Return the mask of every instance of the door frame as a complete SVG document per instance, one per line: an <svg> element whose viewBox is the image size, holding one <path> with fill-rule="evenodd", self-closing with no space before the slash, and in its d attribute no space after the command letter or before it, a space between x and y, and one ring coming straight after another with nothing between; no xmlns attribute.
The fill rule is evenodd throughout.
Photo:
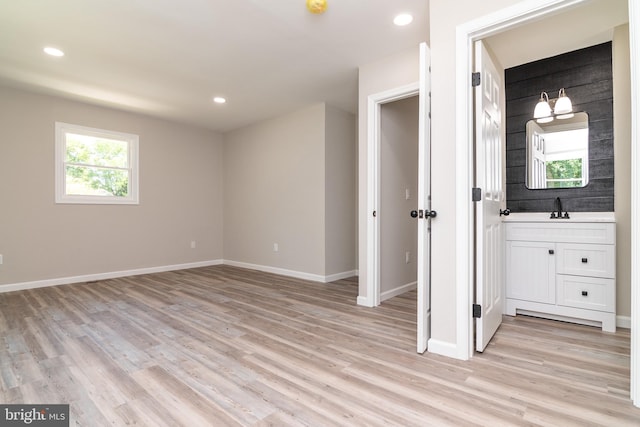
<svg viewBox="0 0 640 427"><path fill-rule="evenodd" d="M473 356L473 321L470 308L473 302L473 267L474 263L473 242L473 203L470 196L473 180L473 99L472 87L469 81L473 68L473 42L520 25L581 4L589 0L527 0L456 27L456 74L455 78L456 98L456 207L456 283L456 356L465 360ZM632 142L640 140L640 68L637 64L640 59L640 4L635 0L628 0L629 20L631 77L631 134L632 148L631 171L631 238L631 289L632 293L631 314L631 398L636 406L640 406L640 327L633 327L640 324L640 268L640 233L640 149Z"/></svg>
<svg viewBox="0 0 640 427"><path fill-rule="evenodd" d="M367 123L368 128L367 151L368 174L367 179L367 241L371 243L367 244L367 298L358 297L358 304L369 307L375 307L380 305L380 249L379 245L380 233L380 222L375 219L372 212L379 212L380 190L380 144L381 122L381 105L419 95L419 82L413 83L370 95L367 100Z"/></svg>

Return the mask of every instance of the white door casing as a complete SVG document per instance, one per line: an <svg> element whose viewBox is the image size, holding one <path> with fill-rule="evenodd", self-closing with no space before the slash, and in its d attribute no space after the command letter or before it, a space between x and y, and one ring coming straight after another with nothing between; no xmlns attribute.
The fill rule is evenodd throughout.
<svg viewBox="0 0 640 427"><path fill-rule="evenodd" d="M504 203L503 164L502 99L504 92L502 78L482 41L475 41L475 71L480 73L480 83L475 90L476 135L475 142L476 147L475 176L476 187L481 188L481 196L476 205L476 302L481 308L481 315L476 320L476 350L482 352L502 322L504 294L503 249L504 240L502 221L499 213Z"/></svg>
<svg viewBox="0 0 640 427"><path fill-rule="evenodd" d="M473 321L469 307L473 300L473 243L470 237L473 226L473 206L469 196L469 190L472 186L471 168L472 164L473 136L472 98L469 77L473 69L473 42L509 29L544 18L565 9L585 3L590 0L526 0L456 27L456 126L459 130L456 134L456 257L455 262L456 274L456 311L457 315L455 343L441 353L464 360L473 356ZM636 144L632 144L631 174L632 234L631 277L632 300L631 309L631 398L636 406L640 407L640 326L640 283L640 249L640 149ZM640 35L640 3L635 0L629 0L628 5L629 14L631 81L631 141L638 141L640 137Z"/></svg>
<svg viewBox="0 0 640 427"><path fill-rule="evenodd" d="M379 306L381 301L380 294L380 221L378 220L380 211L380 138L381 106L384 104L408 98L419 94L419 83L415 83L370 95L367 102L368 116L367 120L368 124L367 155L368 170L367 179L367 240L371 243L367 245L366 267L368 280L366 284L367 292L367 298L359 296L357 300L358 305L373 307Z"/></svg>
<svg viewBox="0 0 640 427"><path fill-rule="evenodd" d="M456 311L457 315L455 344L440 349L443 354L463 360L471 358L475 350L474 335L475 326L470 307L475 301L474 291L475 286L474 277L474 206L469 193L474 184L473 167L474 163L473 152L474 128L473 105L473 89L469 83L471 74L474 70L473 60L474 42L501 32L545 17L589 0L528 0L513 5L457 26L456 31L456 74L455 78L456 110L456 201L455 223L456 255L455 261L456 277Z"/></svg>
<svg viewBox="0 0 640 427"><path fill-rule="evenodd" d="M429 76L430 58L429 49L426 43L420 43L419 114L418 182L418 211L431 212L430 159L430 80ZM423 218L418 218L418 236L417 265L418 269L417 280L417 353L426 352L430 331L430 238L431 216Z"/></svg>
<svg viewBox="0 0 640 427"><path fill-rule="evenodd" d="M380 193L380 106L384 104L417 95L419 96L418 199L418 210L425 212L431 209L430 196L430 83L429 75L430 52L425 42L420 44L420 80L416 83L374 94L368 97L368 130L367 153L368 172L367 179L367 236L370 243L367 247L367 298L358 297L358 305L373 307L380 305L380 224L378 220ZM430 220L418 217L417 279L418 283L417 326L417 352L422 353L426 350L430 332Z"/></svg>

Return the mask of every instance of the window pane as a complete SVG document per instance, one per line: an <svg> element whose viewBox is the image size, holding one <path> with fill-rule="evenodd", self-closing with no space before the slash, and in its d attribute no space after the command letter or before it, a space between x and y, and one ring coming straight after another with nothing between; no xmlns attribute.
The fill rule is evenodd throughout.
<svg viewBox="0 0 640 427"><path fill-rule="evenodd" d="M66 133L66 162L88 164L90 165L128 168L128 145L127 141L109 139L70 133Z"/></svg>
<svg viewBox="0 0 640 427"><path fill-rule="evenodd" d="M577 158L575 159L559 160L547 162L547 179L563 180L574 179L582 179L582 158Z"/></svg>
<svg viewBox="0 0 640 427"><path fill-rule="evenodd" d="M108 169L93 167L66 165L66 195L110 196L127 197L129 184L129 173L125 170Z"/></svg>

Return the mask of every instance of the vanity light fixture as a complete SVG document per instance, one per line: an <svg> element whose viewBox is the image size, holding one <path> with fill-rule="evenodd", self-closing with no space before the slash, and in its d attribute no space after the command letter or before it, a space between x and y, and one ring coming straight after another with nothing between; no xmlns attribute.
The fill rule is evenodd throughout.
<svg viewBox="0 0 640 427"><path fill-rule="evenodd" d="M572 105L571 101L565 92L565 88L561 88L559 92L558 98L555 103L554 110L554 115L561 115L568 114L572 112Z"/></svg>
<svg viewBox="0 0 640 427"><path fill-rule="evenodd" d="M548 95L546 92L541 92L540 99L536 105L534 111L534 119L536 119L538 123L544 123L549 122L553 120L551 107L550 107Z"/></svg>
<svg viewBox="0 0 640 427"><path fill-rule="evenodd" d="M572 111L572 105L571 101L567 95L564 88L560 88L558 98L552 99L550 100L546 92L542 92L534 110L534 118L539 123L547 123L553 121L555 118L560 119L567 119L573 117L574 115Z"/></svg>

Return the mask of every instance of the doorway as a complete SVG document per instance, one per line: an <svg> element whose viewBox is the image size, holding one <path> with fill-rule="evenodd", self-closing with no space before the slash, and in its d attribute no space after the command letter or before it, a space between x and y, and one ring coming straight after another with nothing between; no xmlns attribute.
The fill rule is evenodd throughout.
<svg viewBox="0 0 640 427"><path fill-rule="evenodd" d="M365 264L367 280L365 282L366 296L358 296L357 304L376 308L380 303L380 223L378 215L380 207L380 111L384 104L416 96L418 100L418 151L417 155L418 173L417 195L414 200L415 206L410 214L417 219L417 249L416 253L417 285L417 337L416 346L418 354L426 351L430 333L430 317L431 313L430 296L430 240L431 220L437 215L431 208L431 156L430 136L431 132L430 109L430 51L425 42L419 45L419 81L415 83L371 95L367 98L367 139L366 154L367 162L366 185L367 189L366 196L366 234L367 238ZM404 257L406 263L406 250Z"/></svg>
<svg viewBox="0 0 640 427"><path fill-rule="evenodd" d="M380 109L380 198L378 218L380 222L380 286L379 290L381 302L414 289L417 285L417 248L418 224L416 219L410 217L409 212L417 208L418 174L418 124L419 114L418 96L414 94L410 97L383 104Z"/></svg>
<svg viewBox="0 0 640 427"><path fill-rule="evenodd" d="M520 25L525 22L542 19L565 9L586 2L579 0L559 0L551 2L545 1L521 3L457 27L457 37L456 60L458 67L456 78L456 103L459 107L456 114L456 123L458 128L467 130L456 135L457 148L456 169L458 179L465 184L457 187L456 202L462 209L459 220L456 224L456 235L467 236L473 231L472 213L473 208L468 199L468 190L471 186L472 180L469 171L473 137L473 120L470 114L471 99L468 76L472 71L472 57L470 47L472 42ZM466 359L473 355L473 320L468 309L472 302L472 282L473 252L468 241L460 239L457 249L456 270L462 273L456 278L456 307L459 321L457 331L456 345L459 357ZM631 108L631 140L637 140L637 124L640 119L639 100L637 86L640 78L638 69L636 65L640 51L640 8L635 1L629 1L629 18L631 49ZM636 181L640 152L634 148L632 152L632 163L631 167L632 181L631 203L632 215L632 268L631 272L632 302L631 308L632 324L636 323L640 305L640 292L638 288L638 262L640 241L637 237L638 229L636 221L640 195ZM637 406L640 405L640 357L640 332L632 327L632 338L631 353L632 357L631 396Z"/></svg>

